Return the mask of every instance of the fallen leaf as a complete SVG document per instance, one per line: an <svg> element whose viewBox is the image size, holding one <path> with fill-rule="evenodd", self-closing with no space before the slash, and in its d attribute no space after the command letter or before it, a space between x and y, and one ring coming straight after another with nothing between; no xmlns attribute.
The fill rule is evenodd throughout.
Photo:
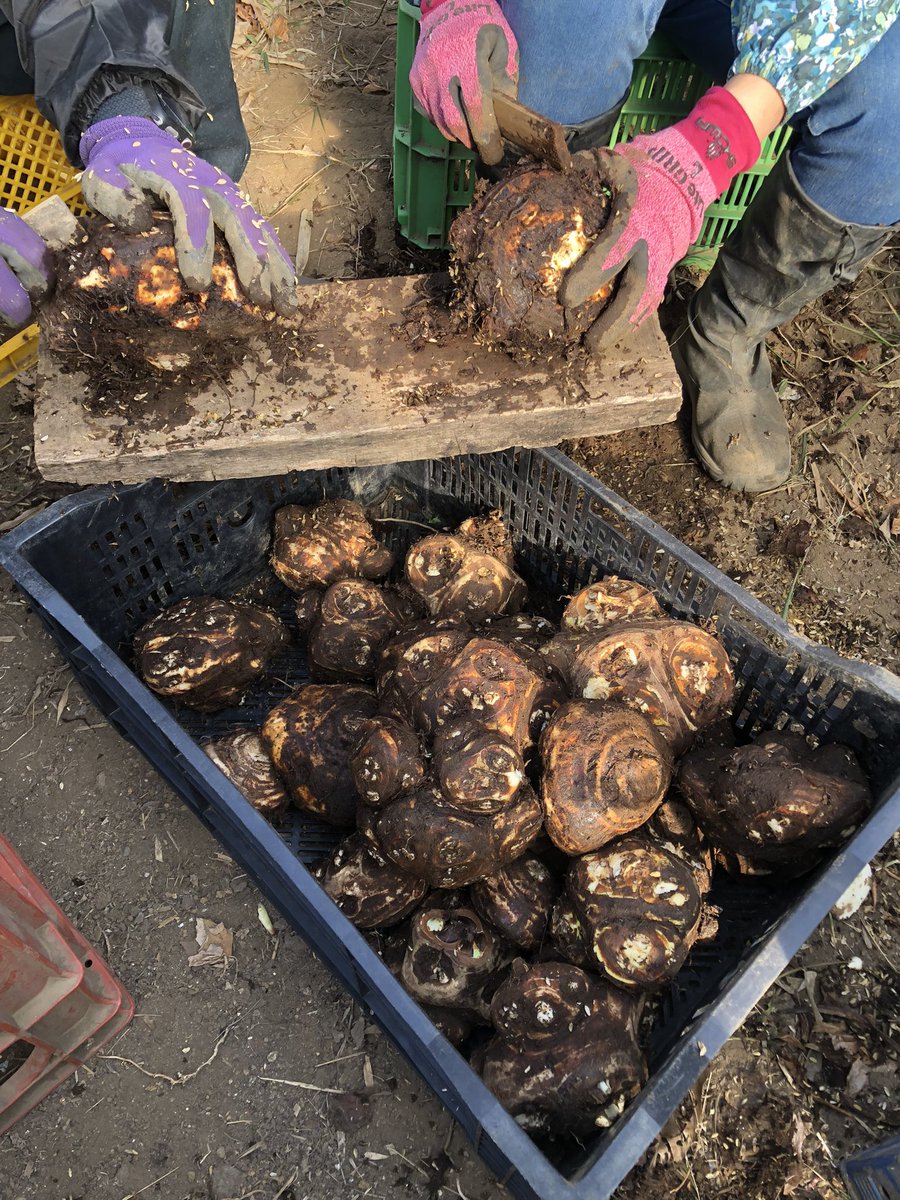
<svg viewBox="0 0 900 1200"><path fill-rule="evenodd" d="M72 682L72 677L70 677L61 696L56 709L56 724L59 725L63 713L68 702L69 694Z"/></svg>
<svg viewBox="0 0 900 1200"><path fill-rule="evenodd" d="M367 81L361 89L363 94L372 95L387 95L388 89L383 85L374 81Z"/></svg>
<svg viewBox="0 0 900 1200"><path fill-rule="evenodd" d="M275 936L275 930L267 910L263 904L259 902L257 913L259 921L270 936Z"/></svg>
<svg viewBox="0 0 900 1200"><path fill-rule="evenodd" d="M233 956L233 934L221 922L213 923L204 918L196 918L196 940L199 948L197 952L189 957L188 963L191 968L195 968L208 965L225 965Z"/></svg>
<svg viewBox="0 0 900 1200"><path fill-rule="evenodd" d="M805 1142L810 1130L798 1113L793 1113L793 1131L791 1139L791 1146L796 1158L801 1159Z"/></svg>
<svg viewBox="0 0 900 1200"><path fill-rule="evenodd" d="M855 1059L849 1070L845 1087L846 1094L851 1098L856 1096L868 1086L869 1080L869 1069L861 1059Z"/></svg>

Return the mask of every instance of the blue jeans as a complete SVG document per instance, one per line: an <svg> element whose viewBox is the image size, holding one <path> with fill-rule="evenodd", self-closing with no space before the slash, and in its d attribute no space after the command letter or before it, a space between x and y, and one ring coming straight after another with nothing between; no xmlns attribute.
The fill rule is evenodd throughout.
<svg viewBox="0 0 900 1200"><path fill-rule="evenodd" d="M633 61L645 48L651 34L658 28L719 84L724 82L735 55L728 0L502 0L502 6L520 46L520 97L523 102L568 126L582 123L614 107L628 91ZM796 131L789 153L796 177L806 195L837 220L859 225L892 225L900 221L900 156L897 143L900 125L900 24L897 20L862 62L790 122Z"/></svg>

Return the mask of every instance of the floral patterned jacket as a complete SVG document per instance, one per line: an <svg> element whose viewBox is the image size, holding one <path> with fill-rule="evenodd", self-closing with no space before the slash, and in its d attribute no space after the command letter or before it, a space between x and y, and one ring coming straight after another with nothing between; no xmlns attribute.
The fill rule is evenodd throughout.
<svg viewBox="0 0 900 1200"><path fill-rule="evenodd" d="M799 3L788 0L732 0L732 18L738 54L731 73L750 73L767 79L779 92L785 104L788 118L812 103L860 62L900 15L900 0L822 0L818 3Z"/></svg>

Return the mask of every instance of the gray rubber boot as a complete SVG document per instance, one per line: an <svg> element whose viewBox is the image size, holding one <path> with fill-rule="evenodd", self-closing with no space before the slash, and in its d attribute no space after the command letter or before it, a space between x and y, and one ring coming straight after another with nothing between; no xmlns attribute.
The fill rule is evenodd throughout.
<svg viewBox="0 0 900 1200"><path fill-rule="evenodd" d="M734 490L757 492L778 486L789 476L791 465L790 431L773 387L764 336L837 284L853 281L867 261L891 236L893 227L855 225L840 221L817 206L801 191L786 153L776 164L732 235L724 245L707 279L691 301L687 320L672 341L673 356L692 409L692 437L697 456L709 476Z"/></svg>

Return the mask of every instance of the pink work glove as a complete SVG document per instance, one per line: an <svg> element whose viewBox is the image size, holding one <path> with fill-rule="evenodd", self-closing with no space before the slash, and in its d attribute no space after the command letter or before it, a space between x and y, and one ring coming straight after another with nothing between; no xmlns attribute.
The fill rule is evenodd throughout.
<svg viewBox="0 0 900 1200"><path fill-rule="evenodd" d="M518 47L513 33L496 0L422 0L419 38L410 74L411 87L419 104L444 136L472 148L473 144L486 164L497 164L503 156L503 145L493 108L493 91L516 96L518 84Z"/></svg>
<svg viewBox="0 0 900 1200"><path fill-rule="evenodd" d="M661 303L669 273L699 235L706 209L739 173L751 167L760 154L760 141L749 118L737 100L723 88L715 87L706 93L683 121L656 133L643 135L613 149L592 150L600 176L608 180L614 195L610 220L593 245L568 272L559 295L567 309L580 306L617 275L622 274L614 298L587 333L585 341L590 350L617 340L643 323Z"/></svg>

